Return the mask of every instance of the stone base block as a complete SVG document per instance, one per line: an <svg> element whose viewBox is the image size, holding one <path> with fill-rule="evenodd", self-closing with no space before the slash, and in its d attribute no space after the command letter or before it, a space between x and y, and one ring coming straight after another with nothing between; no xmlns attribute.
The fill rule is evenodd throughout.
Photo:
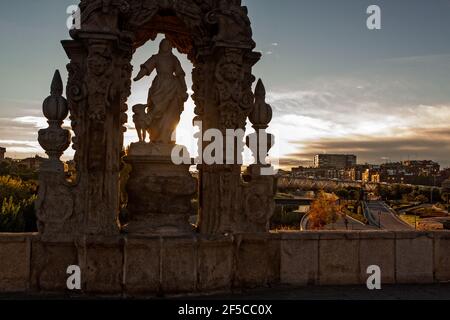
<svg viewBox="0 0 450 320"><path fill-rule="evenodd" d="M74 265L79 266L78 252L74 242L42 242L35 239L32 246L32 271L31 284L33 289L36 290L54 292L61 292L68 291L67 284L67 280L70 275L67 272L68 267ZM83 274L81 274L81 278L83 278Z"/></svg>
<svg viewBox="0 0 450 320"><path fill-rule="evenodd" d="M231 289L231 285L233 277L233 267L234 263L233 246L233 242L231 237L220 237L218 238L200 238L198 245L198 276L197 289L200 291L221 291Z"/></svg>
<svg viewBox="0 0 450 320"><path fill-rule="evenodd" d="M381 271L381 280L382 284L391 284L395 283L395 233L387 232L381 232L375 233L371 232L367 233L363 231L360 235L360 248L359 252L360 258L361 282L365 283L370 275L371 274L367 274L367 267L374 265L380 267Z"/></svg>
<svg viewBox="0 0 450 320"><path fill-rule="evenodd" d="M30 272L31 242L27 236L4 234L0 238L0 292L21 292L25 291L29 288Z"/></svg>
<svg viewBox="0 0 450 320"><path fill-rule="evenodd" d="M271 263L276 263L273 261L269 261L270 256L269 249L269 234L243 234L241 235L236 235L235 241L236 267L235 281L234 286L236 287L251 288L266 286L268 282L268 278L271 268Z"/></svg>
<svg viewBox="0 0 450 320"><path fill-rule="evenodd" d="M336 233L324 233L320 235L319 246L319 281L320 285L351 285L361 283L360 277L359 254L359 234L355 233Z"/></svg>
<svg viewBox="0 0 450 320"><path fill-rule="evenodd" d="M130 217L130 221L124 228L125 232L134 235L152 235L175 236L192 234L193 229L188 219L192 213L192 202L197 190L197 181L189 172L189 164L178 165L173 163L170 150L176 146L150 143L137 143L131 145L129 153L125 160L132 168L126 188L128 195L128 210Z"/></svg>
<svg viewBox="0 0 450 320"><path fill-rule="evenodd" d="M124 275L125 289L127 294L143 294L148 295L157 294L161 292L161 272L160 268L161 260L162 240L159 238L141 238L131 237L126 240L125 249L125 256Z"/></svg>
<svg viewBox="0 0 450 320"><path fill-rule="evenodd" d="M285 233L282 235L281 248L281 261L280 280L282 284L297 286L312 285L318 283L318 273L319 257L318 253L319 235L311 233L311 234L306 233L300 235L297 233Z"/></svg>
<svg viewBox="0 0 450 320"><path fill-rule="evenodd" d="M79 244L80 248L80 254L83 290L90 293L111 294L122 293L123 273L123 241L119 238L87 238L83 244Z"/></svg>
<svg viewBox="0 0 450 320"><path fill-rule="evenodd" d="M438 282L450 282L450 232L439 232L435 233L434 238L434 268L435 280Z"/></svg>
<svg viewBox="0 0 450 320"><path fill-rule="evenodd" d="M183 237L165 238L162 244L163 245L162 256L162 292L166 294L194 292L196 288L197 276L197 259L196 254L198 249L197 246L197 239L194 237Z"/></svg>
<svg viewBox="0 0 450 320"><path fill-rule="evenodd" d="M433 283L433 240L428 233L406 232L398 232L396 242L396 278L398 283L406 283L410 284L425 283Z"/></svg>

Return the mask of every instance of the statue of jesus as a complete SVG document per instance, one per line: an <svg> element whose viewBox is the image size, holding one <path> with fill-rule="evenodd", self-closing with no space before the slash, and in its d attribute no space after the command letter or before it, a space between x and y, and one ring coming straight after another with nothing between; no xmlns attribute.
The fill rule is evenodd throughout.
<svg viewBox="0 0 450 320"><path fill-rule="evenodd" d="M138 81L146 76L150 76L155 69L157 74L149 90L147 103L149 124L147 129L150 133L150 138L152 143L175 144L172 140L172 135L175 131L180 119L181 114L184 109L184 103L188 100L187 88L185 80L185 74L177 57L172 53L172 46L167 39L163 39L160 44L159 53L153 56L141 66L140 72L133 81Z"/></svg>

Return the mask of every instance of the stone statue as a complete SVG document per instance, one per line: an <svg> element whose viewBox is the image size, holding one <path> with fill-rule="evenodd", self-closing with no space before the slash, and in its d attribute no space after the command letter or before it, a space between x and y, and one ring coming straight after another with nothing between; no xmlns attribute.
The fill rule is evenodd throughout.
<svg viewBox="0 0 450 320"><path fill-rule="evenodd" d="M138 81L144 77L150 75L156 69L157 74L149 91L147 105L148 113L146 118L140 108L135 118L140 124L147 122L147 129L150 134L150 138L152 143L172 144L176 143L172 139L172 135L178 125L184 105L188 98L185 74L178 59L172 52L172 46L167 39L163 39L160 44L159 53L153 56L141 66L141 70L133 81ZM144 138L140 133L140 138ZM143 121L145 117L147 121Z"/></svg>
<svg viewBox="0 0 450 320"><path fill-rule="evenodd" d="M133 117L133 122L134 122L137 133L138 134L139 142L146 142L147 132L149 132L149 128L151 121L150 113L149 115L147 112L147 105L141 104L133 106L132 110L134 114Z"/></svg>

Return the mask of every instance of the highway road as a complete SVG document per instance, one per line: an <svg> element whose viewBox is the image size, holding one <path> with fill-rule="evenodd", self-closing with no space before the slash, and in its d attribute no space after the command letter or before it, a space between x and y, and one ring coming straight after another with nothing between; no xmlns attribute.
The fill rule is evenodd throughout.
<svg viewBox="0 0 450 320"><path fill-rule="evenodd" d="M378 228L373 226L367 225L349 216L348 215L345 219L342 217L338 219L338 221L332 224L327 225L323 230L349 230L347 231L354 230L371 230L378 229ZM309 216L305 215L301 221L301 225L300 226L302 231L310 230L309 229ZM346 225L345 220L347 220L347 224Z"/></svg>
<svg viewBox="0 0 450 320"><path fill-rule="evenodd" d="M413 228L408 224L400 219L396 214L394 210L390 208L387 204L382 201L370 201L365 203L365 208L364 212L366 217L369 221L372 226L377 226L381 229L392 231L412 230Z"/></svg>

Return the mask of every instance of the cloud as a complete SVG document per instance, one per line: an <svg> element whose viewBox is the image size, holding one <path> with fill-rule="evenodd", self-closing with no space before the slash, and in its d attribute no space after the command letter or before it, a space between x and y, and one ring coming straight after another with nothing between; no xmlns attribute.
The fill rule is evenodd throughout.
<svg viewBox="0 0 450 320"><path fill-rule="evenodd" d="M32 127L40 129L47 127L47 121L45 117L25 116L23 117L19 117L12 119L12 121L21 124L34 126Z"/></svg>
<svg viewBox="0 0 450 320"><path fill-rule="evenodd" d="M274 110L274 118L270 127L275 128L282 166L291 164L304 165L311 162L314 154L325 152L330 153L357 153L361 160L377 163L382 162L382 156L400 160L410 156L436 160L447 166L450 164L448 145L448 121L450 117L450 103L430 104L420 100L408 101L407 97L393 98L395 91L401 92L408 91L407 85L400 81L396 82L376 83L357 79L345 78L340 80L336 79L322 80L311 83L302 90L268 91L267 100Z"/></svg>
<svg viewBox="0 0 450 320"><path fill-rule="evenodd" d="M430 54L430 55L408 56L391 58L382 60L382 62L384 62L394 64L413 64L434 63L438 63L443 62L447 65L449 58L450 60L450 55L448 54Z"/></svg>
<svg viewBox="0 0 450 320"><path fill-rule="evenodd" d="M352 154L357 154L359 163L379 163L386 162L386 160L395 161L407 160L408 158L415 159L431 159L437 161L446 167L450 165L450 129L441 128L439 129L427 129L411 130L407 132L399 132L399 135L395 135L390 137L382 136L355 136L350 138L342 139L325 138L306 142L302 141L297 143L298 147L298 152L287 156L285 161L301 163L303 159L312 159L315 154L325 153Z"/></svg>

